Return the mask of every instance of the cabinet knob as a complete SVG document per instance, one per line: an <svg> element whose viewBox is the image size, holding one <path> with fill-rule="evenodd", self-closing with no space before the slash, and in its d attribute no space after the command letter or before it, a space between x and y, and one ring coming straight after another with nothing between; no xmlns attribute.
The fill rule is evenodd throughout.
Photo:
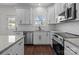
<svg viewBox="0 0 79 59"><path fill-rule="evenodd" d="M20 42L19 45L20 45L24 42Z"/></svg>
<svg viewBox="0 0 79 59"><path fill-rule="evenodd" d="M18 55L17 52L16 55Z"/></svg>
<svg viewBox="0 0 79 59"><path fill-rule="evenodd" d="M9 55L10 55L10 53L6 54Z"/></svg>
<svg viewBox="0 0 79 59"><path fill-rule="evenodd" d="M41 35L39 35L39 40L41 40Z"/></svg>

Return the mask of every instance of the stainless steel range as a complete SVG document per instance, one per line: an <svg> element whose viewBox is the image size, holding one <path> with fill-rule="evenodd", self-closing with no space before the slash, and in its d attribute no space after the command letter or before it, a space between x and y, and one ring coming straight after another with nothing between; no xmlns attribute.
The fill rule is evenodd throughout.
<svg viewBox="0 0 79 59"><path fill-rule="evenodd" d="M53 37L52 41L53 39L53 47L57 55L64 55L64 38L57 34L54 34Z"/></svg>

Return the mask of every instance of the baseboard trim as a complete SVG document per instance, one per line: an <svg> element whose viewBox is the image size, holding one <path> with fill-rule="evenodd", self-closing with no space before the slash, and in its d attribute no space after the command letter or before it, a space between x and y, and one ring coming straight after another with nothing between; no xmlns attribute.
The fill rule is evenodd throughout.
<svg viewBox="0 0 79 59"><path fill-rule="evenodd" d="M29 46L33 46L33 44L23 44Z"/></svg>

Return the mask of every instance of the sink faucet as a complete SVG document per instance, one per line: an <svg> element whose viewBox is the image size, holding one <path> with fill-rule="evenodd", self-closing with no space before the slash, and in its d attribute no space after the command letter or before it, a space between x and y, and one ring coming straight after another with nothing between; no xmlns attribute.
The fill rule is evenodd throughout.
<svg viewBox="0 0 79 59"><path fill-rule="evenodd" d="M39 25L39 28L38 26L40 32L41 28Z"/></svg>

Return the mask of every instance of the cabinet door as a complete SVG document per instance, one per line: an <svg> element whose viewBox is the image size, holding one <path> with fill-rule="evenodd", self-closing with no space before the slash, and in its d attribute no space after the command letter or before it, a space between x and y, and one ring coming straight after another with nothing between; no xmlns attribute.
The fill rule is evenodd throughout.
<svg viewBox="0 0 79 59"><path fill-rule="evenodd" d="M58 5L56 4L54 5L55 9L55 20L57 23L58 11Z"/></svg>
<svg viewBox="0 0 79 59"><path fill-rule="evenodd" d="M70 43L65 41L64 44L65 42L65 46L64 51L66 55L67 53L71 55L71 54L74 55L79 55L79 48L74 45ZM65 52L68 51L70 52Z"/></svg>
<svg viewBox="0 0 79 59"><path fill-rule="evenodd" d="M49 43L50 41L49 36L49 32L41 32L41 42L39 43L44 44L51 44Z"/></svg>
<svg viewBox="0 0 79 59"><path fill-rule="evenodd" d="M55 16L58 16L58 4L55 4L54 8L55 6Z"/></svg>
<svg viewBox="0 0 79 59"><path fill-rule="evenodd" d="M48 14L49 24L55 24L56 23L55 18L55 10L54 6L50 7L48 9Z"/></svg>
<svg viewBox="0 0 79 59"><path fill-rule="evenodd" d="M20 24L30 24L30 9L16 9L16 13L17 23Z"/></svg>
<svg viewBox="0 0 79 59"><path fill-rule="evenodd" d="M40 32L34 32L33 39L33 43L36 44L40 44L41 37Z"/></svg>
<svg viewBox="0 0 79 59"><path fill-rule="evenodd" d="M77 15L77 20L79 20L79 3L76 3L76 12L77 10L76 15L77 13L76 17Z"/></svg>
<svg viewBox="0 0 79 59"><path fill-rule="evenodd" d="M65 48L64 51L64 55L74 55L74 53L70 50Z"/></svg>
<svg viewBox="0 0 79 59"><path fill-rule="evenodd" d="M27 9L25 9L25 21L26 23L24 24L30 24L31 20L30 15L31 17L31 12L30 14L31 9L29 8Z"/></svg>
<svg viewBox="0 0 79 59"><path fill-rule="evenodd" d="M57 10L58 14L58 16L61 12L60 13L61 9L61 3L59 3L57 4L57 8L58 12Z"/></svg>
<svg viewBox="0 0 79 59"><path fill-rule="evenodd" d="M64 12L66 8L67 4L65 3L61 3L60 6L60 13Z"/></svg>
<svg viewBox="0 0 79 59"><path fill-rule="evenodd" d="M16 9L16 19L18 24L22 24L24 20L25 17L24 16L25 10L23 9Z"/></svg>
<svg viewBox="0 0 79 59"><path fill-rule="evenodd" d="M22 39L14 45L14 49L13 50L15 55L24 55L24 39Z"/></svg>
<svg viewBox="0 0 79 59"><path fill-rule="evenodd" d="M34 32L34 41L33 39L34 44L50 44L49 33L50 32L45 32L41 31L43 32L40 31L38 32Z"/></svg>
<svg viewBox="0 0 79 59"><path fill-rule="evenodd" d="M12 51L13 53L12 48L11 46L10 48L9 48L2 53L1 55L13 55Z"/></svg>

